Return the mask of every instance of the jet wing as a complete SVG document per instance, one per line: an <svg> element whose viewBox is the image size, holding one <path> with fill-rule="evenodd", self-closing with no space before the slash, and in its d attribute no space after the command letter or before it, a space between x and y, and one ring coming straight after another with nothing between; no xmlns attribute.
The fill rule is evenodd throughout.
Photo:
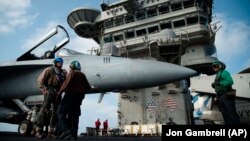
<svg viewBox="0 0 250 141"><path fill-rule="evenodd" d="M35 69L35 70L38 69L45 68L49 66L51 66L51 64L44 64L40 65L40 64L38 65L33 64L29 65L22 65L6 66L0 66L0 78L1 76L0 83L3 79L1 78L6 77L10 77L11 75L11 78L14 74L14 76L24 72L29 72Z"/></svg>
<svg viewBox="0 0 250 141"><path fill-rule="evenodd" d="M0 65L0 78L1 76L0 83L0 99L3 99L24 98L31 95L37 95L41 94L37 86L37 81L36 81L39 75L43 70L45 68L52 65L51 63L39 64L37 64L32 61L28 62L30 63L26 62L26 64L22 62L15 63L13 65L7 64L9 65Z"/></svg>

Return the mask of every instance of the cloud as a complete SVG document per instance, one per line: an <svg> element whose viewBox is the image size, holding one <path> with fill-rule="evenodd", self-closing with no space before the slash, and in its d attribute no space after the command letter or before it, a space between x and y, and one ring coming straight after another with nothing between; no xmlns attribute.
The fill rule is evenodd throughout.
<svg viewBox="0 0 250 141"><path fill-rule="evenodd" d="M37 15L35 14L31 15L27 14L28 9L31 7L31 3L30 0L1 0L0 3L0 34L2 33L6 33L13 32L18 26L18 28L27 26L32 24L32 22Z"/></svg>
<svg viewBox="0 0 250 141"><path fill-rule="evenodd" d="M94 40L90 39L82 38L83 37L74 36L69 43L68 48L73 50L81 52L86 54L90 54L90 50L94 47L95 48L99 46Z"/></svg>
<svg viewBox="0 0 250 141"><path fill-rule="evenodd" d="M249 44L250 46L250 39L249 41L250 35L250 26L249 21L244 19L238 20L236 20L225 14L221 13L216 13L216 17L214 18L212 23L214 23L217 21L221 21L219 24L223 26L218 31L216 36L215 43L217 50L217 57L227 65L227 70L231 73L237 73L242 70L249 66L249 62L250 54L249 56L250 49Z"/></svg>
<svg viewBox="0 0 250 141"><path fill-rule="evenodd" d="M238 56L246 55L247 54L245 53L250 51L249 43L250 45L250 39L249 41L250 35L250 25L246 21L242 21L230 19L224 15L222 14L217 14L217 18L221 21L222 27L217 33L216 37L215 44L217 48L217 53L219 58L223 58L223 60L227 60L227 61Z"/></svg>

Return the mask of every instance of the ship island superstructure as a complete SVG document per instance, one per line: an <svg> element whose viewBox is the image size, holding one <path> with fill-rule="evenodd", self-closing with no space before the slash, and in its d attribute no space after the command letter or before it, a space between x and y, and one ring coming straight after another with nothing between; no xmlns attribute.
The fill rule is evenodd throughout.
<svg viewBox="0 0 250 141"><path fill-rule="evenodd" d="M80 7L70 12L68 16L68 23L80 37L93 39L101 46L97 54L108 55L132 58L138 58L153 59L176 64L191 68L201 73L210 75L214 73L211 67L211 63L216 59L216 48L214 44L217 29L215 24L211 24L212 20L212 12L213 0L120 0L110 4L108 0L101 3L101 11L93 8ZM177 124L193 124L193 112L190 93L188 89L189 85L189 81L185 80L181 80L178 82L173 83L151 88L124 91L120 91L118 107L118 126L123 129L125 133L130 134L147 134L145 133L157 134L161 132L160 125L165 125L171 120Z"/></svg>

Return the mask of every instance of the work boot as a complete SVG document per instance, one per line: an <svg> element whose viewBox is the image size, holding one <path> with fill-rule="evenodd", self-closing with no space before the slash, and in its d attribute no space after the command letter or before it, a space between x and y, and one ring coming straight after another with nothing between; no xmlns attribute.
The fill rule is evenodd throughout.
<svg viewBox="0 0 250 141"><path fill-rule="evenodd" d="M47 137L45 138L51 139L53 135L52 132L48 132Z"/></svg>
<svg viewBox="0 0 250 141"><path fill-rule="evenodd" d="M36 131L34 130L32 130L30 134L31 136L35 136L36 135Z"/></svg>
<svg viewBox="0 0 250 141"><path fill-rule="evenodd" d="M38 131L37 133L36 131L35 137L41 139L45 138L44 137L42 133Z"/></svg>
<svg viewBox="0 0 250 141"><path fill-rule="evenodd" d="M55 138L56 134L55 136L55 132L54 128L50 128L49 126L47 137L48 139Z"/></svg>

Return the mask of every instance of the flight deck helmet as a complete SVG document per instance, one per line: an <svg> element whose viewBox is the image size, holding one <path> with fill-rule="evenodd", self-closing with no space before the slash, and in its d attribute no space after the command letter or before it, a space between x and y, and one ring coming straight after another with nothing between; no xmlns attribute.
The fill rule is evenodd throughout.
<svg viewBox="0 0 250 141"><path fill-rule="evenodd" d="M79 62L77 61L72 61L70 65L70 68L73 70L81 70L81 66Z"/></svg>
<svg viewBox="0 0 250 141"><path fill-rule="evenodd" d="M63 63L63 59L59 57L58 57L54 59L54 64L59 63Z"/></svg>
<svg viewBox="0 0 250 141"><path fill-rule="evenodd" d="M212 67L214 68L218 68L222 70L224 70L226 67L226 65L222 62L218 60L217 60L213 62Z"/></svg>

